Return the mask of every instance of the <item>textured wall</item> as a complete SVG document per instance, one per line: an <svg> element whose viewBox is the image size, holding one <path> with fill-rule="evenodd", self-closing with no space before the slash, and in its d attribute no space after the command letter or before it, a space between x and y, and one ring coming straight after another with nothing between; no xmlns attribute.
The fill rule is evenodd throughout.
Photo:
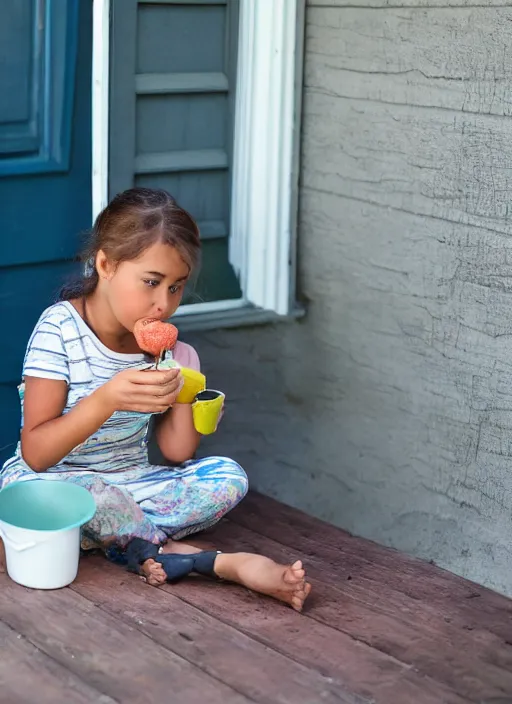
<svg viewBox="0 0 512 704"><path fill-rule="evenodd" d="M230 395L229 411L223 430L207 443L209 450L230 453L246 466L255 487L364 536L435 561L461 574L512 595L512 222L509 217L512 176L512 8L461 2L412 2L400 8L378 0L327 3L311 0L307 13L299 246L301 295L309 302L305 321L273 327L196 335L194 339L212 379Z"/></svg>

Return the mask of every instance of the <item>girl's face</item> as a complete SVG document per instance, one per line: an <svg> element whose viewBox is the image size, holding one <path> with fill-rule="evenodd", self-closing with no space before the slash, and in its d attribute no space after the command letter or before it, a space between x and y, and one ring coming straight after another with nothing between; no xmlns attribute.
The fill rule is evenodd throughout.
<svg viewBox="0 0 512 704"><path fill-rule="evenodd" d="M106 294L112 311L117 320L126 329L132 332L136 320L147 317L164 320L172 316L178 307L183 296L185 286L190 274L189 267L183 260L175 247L161 243L156 243L143 252L136 260L124 261L113 267L105 258L103 265L105 273ZM98 271L101 271L102 262L97 260ZM103 256L100 251L97 257Z"/></svg>

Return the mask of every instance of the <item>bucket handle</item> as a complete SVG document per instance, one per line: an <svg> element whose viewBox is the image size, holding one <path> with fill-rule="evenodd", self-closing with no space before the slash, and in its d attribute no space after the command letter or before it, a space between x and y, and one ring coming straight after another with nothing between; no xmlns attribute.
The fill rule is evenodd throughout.
<svg viewBox="0 0 512 704"><path fill-rule="evenodd" d="M28 549L36 546L38 544L35 542L19 543L14 541L4 532L0 526L0 536L6 544L7 544L16 551L19 552L24 551Z"/></svg>

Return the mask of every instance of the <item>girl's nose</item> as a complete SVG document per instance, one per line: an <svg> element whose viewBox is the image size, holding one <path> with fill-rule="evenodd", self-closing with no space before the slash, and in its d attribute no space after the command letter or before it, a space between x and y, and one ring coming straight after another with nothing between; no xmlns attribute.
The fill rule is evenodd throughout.
<svg viewBox="0 0 512 704"><path fill-rule="evenodd" d="M158 317L163 317L167 310L168 305L167 292L166 290L161 293L159 292L158 298L155 302Z"/></svg>

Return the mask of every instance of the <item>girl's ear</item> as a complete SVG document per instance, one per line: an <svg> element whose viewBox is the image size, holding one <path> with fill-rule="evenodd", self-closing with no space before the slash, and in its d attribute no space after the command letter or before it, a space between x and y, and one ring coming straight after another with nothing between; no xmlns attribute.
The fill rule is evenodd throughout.
<svg viewBox="0 0 512 704"><path fill-rule="evenodd" d="M112 278L115 272L115 263L110 260L107 256L103 250L99 250L96 255L96 268L98 275L100 279L109 280Z"/></svg>

